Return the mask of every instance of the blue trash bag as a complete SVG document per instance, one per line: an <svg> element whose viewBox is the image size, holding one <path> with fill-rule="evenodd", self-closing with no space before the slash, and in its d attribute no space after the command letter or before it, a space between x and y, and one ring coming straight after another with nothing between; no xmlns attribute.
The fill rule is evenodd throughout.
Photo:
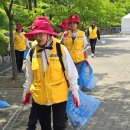
<svg viewBox="0 0 130 130"><path fill-rule="evenodd" d="M81 91L79 91L79 93L80 103L79 108L76 108L74 104L73 103L72 94L73 93L69 92L67 104L67 108L66 109L67 115L71 123L74 128L78 128L78 129L82 130L86 127L87 123L88 122L90 118L99 107L101 102L98 100L85 94Z"/></svg>
<svg viewBox="0 0 130 130"><path fill-rule="evenodd" d="M25 60L28 53L29 49L28 49L24 51L24 58Z"/></svg>
<svg viewBox="0 0 130 130"><path fill-rule="evenodd" d="M0 100L0 108L3 108L11 106L9 105L8 102Z"/></svg>
<svg viewBox="0 0 130 130"><path fill-rule="evenodd" d="M86 92L87 91L91 92L95 86L97 81L97 79L94 75L92 67L86 62L84 60L84 62L80 71L79 76L78 83L80 87L81 90Z"/></svg>

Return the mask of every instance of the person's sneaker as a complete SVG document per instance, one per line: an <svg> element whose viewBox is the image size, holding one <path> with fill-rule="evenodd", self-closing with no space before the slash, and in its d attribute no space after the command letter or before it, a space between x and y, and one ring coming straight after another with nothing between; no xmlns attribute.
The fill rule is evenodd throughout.
<svg viewBox="0 0 130 130"><path fill-rule="evenodd" d="M95 58L94 54L92 52L91 57L94 58Z"/></svg>

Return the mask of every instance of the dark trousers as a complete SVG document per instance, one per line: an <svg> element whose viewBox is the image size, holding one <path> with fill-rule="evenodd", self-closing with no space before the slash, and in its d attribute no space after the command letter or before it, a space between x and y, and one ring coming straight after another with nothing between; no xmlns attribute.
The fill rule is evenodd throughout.
<svg viewBox="0 0 130 130"><path fill-rule="evenodd" d="M51 115L53 115L53 130L65 130L65 124L66 108L66 102L64 102L60 103L54 104L50 106L43 105L39 105L35 103L37 107L38 117L41 127L41 130L52 130L51 125Z"/></svg>
<svg viewBox="0 0 130 130"><path fill-rule="evenodd" d="M91 48L91 51L94 55L95 51L95 50L97 39L89 39Z"/></svg>
<svg viewBox="0 0 130 130"><path fill-rule="evenodd" d="M16 59L17 69L18 71L22 71L23 61L24 51L21 51L15 50Z"/></svg>
<svg viewBox="0 0 130 130"><path fill-rule="evenodd" d="M36 102L35 104L34 101L32 101L32 105L29 117L28 126L27 130L36 130L36 126L38 119L37 106Z"/></svg>

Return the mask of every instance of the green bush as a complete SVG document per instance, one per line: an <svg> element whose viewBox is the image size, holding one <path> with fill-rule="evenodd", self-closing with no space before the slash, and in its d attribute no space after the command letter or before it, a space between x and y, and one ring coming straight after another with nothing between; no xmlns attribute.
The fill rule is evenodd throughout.
<svg viewBox="0 0 130 130"><path fill-rule="evenodd" d="M0 22L0 28L4 29L8 29L8 20L7 16L5 12L1 7L0 10L0 19L1 17Z"/></svg>
<svg viewBox="0 0 130 130"><path fill-rule="evenodd" d="M3 56L7 55L7 53L8 41L4 35L5 30L0 30L0 55Z"/></svg>

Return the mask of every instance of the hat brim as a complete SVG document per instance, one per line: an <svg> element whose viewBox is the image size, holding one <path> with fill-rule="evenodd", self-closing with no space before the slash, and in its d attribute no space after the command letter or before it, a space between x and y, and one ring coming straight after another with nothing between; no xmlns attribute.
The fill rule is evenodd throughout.
<svg viewBox="0 0 130 130"><path fill-rule="evenodd" d="M76 22L76 23L80 23L80 21L78 20L73 19L69 20L69 23Z"/></svg>
<svg viewBox="0 0 130 130"><path fill-rule="evenodd" d="M22 30L23 28L22 27L18 28L19 27L15 28L18 30Z"/></svg>
<svg viewBox="0 0 130 130"><path fill-rule="evenodd" d="M30 40L34 40L34 34L43 33L52 35L57 36L58 34L53 31L41 30L34 30L28 33L24 34L24 36Z"/></svg>
<svg viewBox="0 0 130 130"><path fill-rule="evenodd" d="M49 33L51 35L58 36L58 34L56 32L52 31Z"/></svg>
<svg viewBox="0 0 130 130"><path fill-rule="evenodd" d="M58 27L67 29L71 28L69 26L65 26L65 25L60 24L56 26L58 26Z"/></svg>

